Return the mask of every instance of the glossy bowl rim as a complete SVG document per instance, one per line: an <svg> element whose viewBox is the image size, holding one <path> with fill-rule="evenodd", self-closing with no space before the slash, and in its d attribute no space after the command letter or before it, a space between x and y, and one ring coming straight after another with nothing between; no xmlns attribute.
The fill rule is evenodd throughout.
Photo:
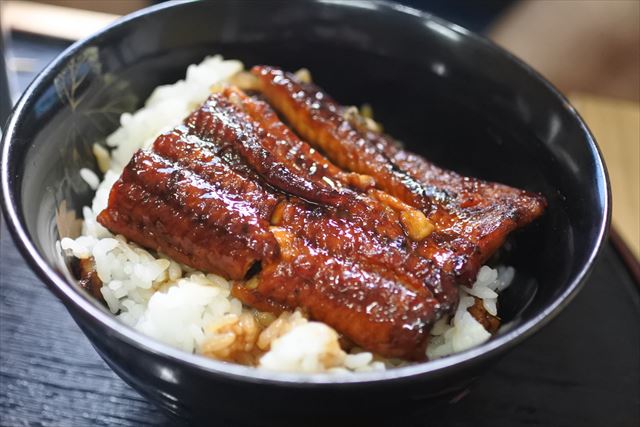
<svg viewBox="0 0 640 427"><path fill-rule="evenodd" d="M167 9L196 2L193 0L179 0L151 6L120 18L94 35L74 43L57 56L34 80L24 92L15 106L2 136L2 151L0 161L0 174L3 210L9 230L20 252L30 266L75 317L77 312L115 334L117 339L148 353L199 369L207 373L238 381L295 387L346 387L369 383L390 383L399 381L422 380L426 376L444 376L464 364L477 363L508 350L539 330L557 315L575 296L584 284L602 247L607 234L611 218L611 192L607 169L596 141L580 116L563 95L536 71L516 57L486 38L440 18L414 8L383 0L375 0L368 3L382 13L392 13L410 15L457 34L485 47L515 63L529 77L543 84L576 120L588 144L587 148L595 162L596 176L604 188L599 188L603 201L602 218L598 226L595 242L586 261L564 291L549 305L533 318L477 347L436 360L378 372L366 372L349 375L285 373L258 369L219 361L183 351L157 341L126 325L92 301L73 284L62 277L44 260L29 237L21 212L17 205L20 190L10 185L13 181L9 175L10 165L13 158L11 148L14 135L21 121L23 111L30 106L31 101L47 87L69 59L84 48L98 41L114 30ZM344 0L313 0L338 7L351 7Z"/></svg>

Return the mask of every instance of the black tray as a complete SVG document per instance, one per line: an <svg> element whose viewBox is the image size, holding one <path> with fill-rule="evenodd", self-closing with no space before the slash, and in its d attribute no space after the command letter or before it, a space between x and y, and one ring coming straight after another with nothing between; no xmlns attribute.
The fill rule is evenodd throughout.
<svg viewBox="0 0 640 427"><path fill-rule="evenodd" d="M408 425L455 426L635 426L640 425L640 289L613 246L607 243L584 289L564 312L538 334L518 347L482 377L466 395L436 410L431 409L409 421ZM3 221L0 233L0 425L101 426L175 425L115 375L100 358L60 303L34 275L17 252ZM38 58L42 61L33 68L43 67L64 45L56 42L23 37L13 40L13 52ZM18 82L22 89L34 75L20 75Z"/></svg>

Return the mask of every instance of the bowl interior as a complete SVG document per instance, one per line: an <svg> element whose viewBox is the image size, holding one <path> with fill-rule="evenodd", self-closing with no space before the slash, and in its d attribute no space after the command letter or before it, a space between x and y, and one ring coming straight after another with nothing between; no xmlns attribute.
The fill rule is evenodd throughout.
<svg viewBox="0 0 640 427"><path fill-rule="evenodd" d="M78 173L83 166L98 171L90 147L117 128L120 113L138 109L155 86L183 79L186 67L212 54L241 59L246 65L273 64L291 70L308 67L315 81L343 104L360 105L368 102L387 132L438 164L466 174L544 193L550 206L542 219L512 236L498 260L517 269L516 282L501 295L500 316L512 329L539 317L573 287L600 244L607 217L607 185L603 167L589 135L568 104L533 73L490 44L457 28L401 7L383 4L316 2L300 7L268 2L209 2L187 3L171 9L161 7L152 13L121 24L73 48L49 68L21 102L5 142L11 144L7 177L14 194L6 199L16 207L19 219L43 259L65 277L70 277L55 244L60 237L77 235L82 206L91 202L92 191Z"/></svg>

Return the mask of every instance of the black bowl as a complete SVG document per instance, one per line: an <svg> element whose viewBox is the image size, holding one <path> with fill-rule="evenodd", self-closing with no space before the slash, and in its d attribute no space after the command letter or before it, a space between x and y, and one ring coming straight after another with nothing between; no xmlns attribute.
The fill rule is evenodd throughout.
<svg viewBox="0 0 640 427"><path fill-rule="evenodd" d="M317 422L346 414L374 419L406 412L461 391L508 350L538 330L568 304L585 280L606 234L610 215L610 193L605 167L592 136L576 112L554 88L531 69L486 40L459 27L410 8L383 2L358 3L329 0L309 2L240 2L228 1L165 4L125 17L97 35L71 46L46 68L23 95L5 129L1 164L3 203L8 225L23 255L46 284L60 298L101 355L122 378L155 403L174 414L208 420L222 419L300 422L301 418ZM469 174L544 193L550 204L543 218L512 237L501 261L517 267L516 282L501 296L501 313L507 327L486 344L451 357L379 373L364 373L347 378L274 373L218 362L167 347L123 325L76 284L54 242L75 232L82 205L89 203L93 193L78 175L81 167L97 168L89 147L117 128L119 113L138 108L154 87L181 79L187 66L214 52L242 60L247 64L275 64L291 70L307 66L319 84L344 104L370 103L388 132L439 164Z"/></svg>

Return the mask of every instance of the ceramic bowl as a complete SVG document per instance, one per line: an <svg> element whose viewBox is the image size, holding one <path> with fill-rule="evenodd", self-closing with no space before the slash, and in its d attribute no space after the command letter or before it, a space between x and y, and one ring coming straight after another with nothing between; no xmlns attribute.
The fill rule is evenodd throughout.
<svg viewBox="0 0 640 427"><path fill-rule="evenodd" d="M547 324L579 291L602 245L610 220L610 193L605 166L595 142L582 120L563 96L532 69L487 40L460 27L410 8L391 3L324 0L299 2L241 1L165 3L122 18L101 32L68 48L37 77L20 99L5 128L1 160L2 200L6 221L21 252L39 277L62 301L101 356L127 383L171 414L207 422L231 420L249 423L313 424L334 420L379 420L408 413L456 395L489 368L499 357ZM90 202L93 193L79 176L80 167L97 168L90 146L116 129L120 113L139 108L154 87L182 79L187 66L213 53L240 59L247 65L272 64L291 70L306 66L316 81L344 105L369 103L389 133L438 164L468 174L543 193L550 204L543 218L512 236L500 259L518 270L514 283L500 296L500 314L506 326L484 345L446 358L391 370L343 377L276 373L220 362L170 348L127 327L77 285L55 244L59 238L76 234L82 206Z"/></svg>

